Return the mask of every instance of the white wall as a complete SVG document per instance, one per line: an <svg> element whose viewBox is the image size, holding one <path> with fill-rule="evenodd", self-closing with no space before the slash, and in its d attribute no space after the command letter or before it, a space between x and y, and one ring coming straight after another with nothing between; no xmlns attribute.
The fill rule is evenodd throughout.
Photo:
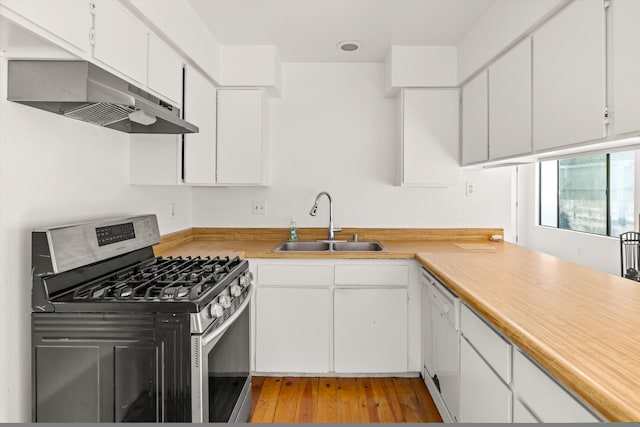
<svg viewBox="0 0 640 427"><path fill-rule="evenodd" d="M519 244L529 248L555 256L559 258L616 275L620 274L619 240L615 238L542 226L538 225L537 175L536 171L538 163L518 167L518 230ZM640 187L640 181L636 178L636 187ZM638 188L636 188L636 199L638 199Z"/></svg>
<svg viewBox="0 0 640 427"><path fill-rule="evenodd" d="M83 220L142 213L154 213L158 215L161 234L191 227L191 190L187 187L133 187L128 185L129 157L128 135L6 101L6 62L0 58L0 287L2 294L0 305L0 422L26 422L31 420L30 298L31 292L31 232L34 228ZM172 219L168 217L169 203L176 203L176 216Z"/></svg>
<svg viewBox="0 0 640 427"><path fill-rule="evenodd" d="M512 224L512 169L476 170L462 170L460 185L449 188L403 188L394 186L397 164L396 111L395 100L384 98L384 64L363 63L303 64L283 63L283 97L270 100L270 156L271 186L263 188L193 188L193 226L250 227L289 227L291 215L296 217L300 227L325 227L328 223L328 205L326 199L321 201L317 217L312 217L308 214L317 193L323 190L329 191L334 200L336 226L350 227L503 227L509 239L515 230ZM251 216L252 200L266 200L266 216ZM464 181L476 184L476 194L470 198L465 196Z"/></svg>

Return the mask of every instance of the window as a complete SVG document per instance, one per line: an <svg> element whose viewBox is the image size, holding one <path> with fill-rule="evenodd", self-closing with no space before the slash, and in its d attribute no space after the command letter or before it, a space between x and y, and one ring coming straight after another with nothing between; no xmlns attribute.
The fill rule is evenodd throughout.
<svg viewBox="0 0 640 427"><path fill-rule="evenodd" d="M622 233L634 229L634 180L635 152L628 151L608 154L592 155L544 162L540 162L540 225L617 237Z"/></svg>

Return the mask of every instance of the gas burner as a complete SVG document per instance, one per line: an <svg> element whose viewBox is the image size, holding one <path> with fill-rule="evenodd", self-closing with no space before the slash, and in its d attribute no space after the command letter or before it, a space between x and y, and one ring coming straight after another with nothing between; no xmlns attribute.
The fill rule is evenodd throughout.
<svg viewBox="0 0 640 427"><path fill-rule="evenodd" d="M211 292L218 293L230 284L230 279L236 277L241 273L234 270L244 261L238 257L231 259L227 256L222 258L198 257L155 258L148 262L115 272L109 276L98 279L79 287L70 295L66 297L65 302L73 300L111 302L128 300L137 301L160 301L164 302L179 301L200 301Z"/></svg>

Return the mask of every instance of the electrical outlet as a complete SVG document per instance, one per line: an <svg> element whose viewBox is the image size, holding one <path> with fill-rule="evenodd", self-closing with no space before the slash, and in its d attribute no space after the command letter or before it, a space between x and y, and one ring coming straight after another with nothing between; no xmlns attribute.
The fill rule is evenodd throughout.
<svg viewBox="0 0 640 427"><path fill-rule="evenodd" d="M253 201L252 204L252 215L265 215L265 210L266 212L265 205L265 201Z"/></svg>
<svg viewBox="0 0 640 427"><path fill-rule="evenodd" d="M170 203L169 208L169 216L170 218L174 218L175 216L175 203Z"/></svg>
<svg viewBox="0 0 640 427"><path fill-rule="evenodd" d="M466 188L466 196L473 196L475 193L475 186L474 184L470 182L466 182L465 184Z"/></svg>

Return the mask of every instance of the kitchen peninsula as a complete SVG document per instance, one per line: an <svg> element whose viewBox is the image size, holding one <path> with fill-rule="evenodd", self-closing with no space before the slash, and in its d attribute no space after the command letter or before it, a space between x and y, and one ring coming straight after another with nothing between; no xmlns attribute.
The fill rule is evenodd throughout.
<svg viewBox="0 0 640 427"><path fill-rule="evenodd" d="M287 235L284 229L266 229L260 232L261 240L255 239L257 229L191 229L166 236L156 250L156 255L205 255L225 253L253 258L352 258L372 259L414 258L513 343L524 351L572 392L610 421L630 421L640 419L640 373L632 359L640 352L640 342L631 338L640 328L640 316L637 309L640 304L640 288L636 283L504 242L490 242L488 237L498 232L494 229L472 230L426 230L419 236L416 231L390 230L358 229L361 239L376 238L388 249L382 253L319 254L315 253L274 253L273 248ZM301 230L301 238L313 238L321 229Z"/></svg>

